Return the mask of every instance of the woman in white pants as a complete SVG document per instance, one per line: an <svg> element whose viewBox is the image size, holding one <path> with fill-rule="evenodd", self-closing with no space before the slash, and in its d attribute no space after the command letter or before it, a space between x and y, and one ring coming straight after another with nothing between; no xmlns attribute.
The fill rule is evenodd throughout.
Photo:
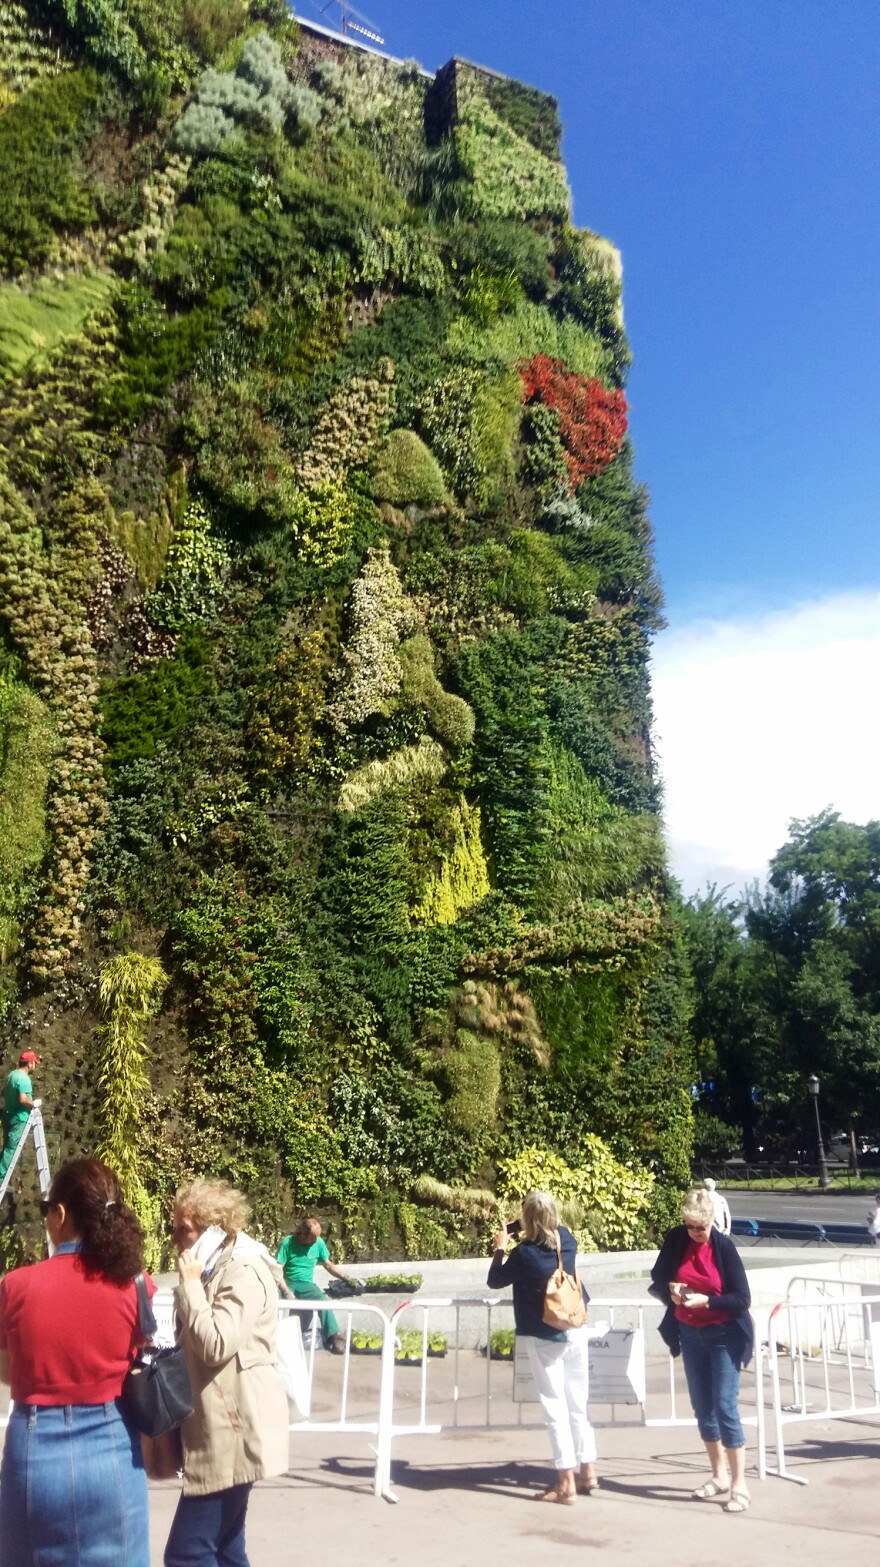
<svg viewBox="0 0 880 1567"><path fill-rule="evenodd" d="M547 1282L557 1267L557 1239L566 1273L576 1272L576 1241L570 1231L559 1222L555 1200L546 1192L530 1191L522 1202L521 1240L509 1256L504 1256L516 1225L498 1232L494 1239L495 1250L487 1281L492 1289L512 1285L516 1332L526 1349L550 1437L556 1469L556 1482L537 1497L539 1501L572 1505L578 1491L589 1493L597 1487L595 1435L588 1419L588 1363L586 1328L558 1330L542 1321Z"/></svg>

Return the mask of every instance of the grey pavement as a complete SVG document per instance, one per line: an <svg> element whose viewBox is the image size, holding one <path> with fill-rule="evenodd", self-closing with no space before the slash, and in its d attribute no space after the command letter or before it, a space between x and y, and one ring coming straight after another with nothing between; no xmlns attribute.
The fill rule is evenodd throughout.
<svg viewBox="0 0 880 1567"><path fill-rule="evenodd" d="M273 1567L304 1558L352 1560L360 1567L480 1567L493 1560L511 1567L548 1567L570 1548L613 1549L629 1567L663 1567L696 1559L701 1567L730 1567L731 1555L763 1563L827 1564L838 1558L849 1567L876 1567L878 1548L877 1502L880 1418L821 1419L787 1429L787 1468L809 1484L757 1476L753 1425L747 1431L752 1508L742 1516L726 1516L717 1502L693 1502L691 1492L706 1476L705 1458L694 1426L610 1425L597 1430L601 1490L569 1507L536 1504L534 1498L550 1476L549 1444L535 1408L520 1429L469 1429L395 1438L391 1481L396 1503L374 1497L372 1435L292 1431L288 1475L255 1488L249 1510L248 1551L252 1567ZM792 1275L836 1277L842 1262L825 1248L743 1250L755 1301L766 1306L781 1298ZM651 1253L581 1258L594 1299L643 1298ZM485 1295L486 1258L455 1262L411 1265L424 1275L421 1297ZM158 1567L179 1490L172 1482L151 1485L151 1567ZM343 1370L340 1357L317 1356L313 1419L329 1419ZM377 1362L353 1359L350 1368L351 1410L360 1419L373 1413ZM400 1424L417 1416L420 1372L398 1370L396 1418ZM450 1419L450 1361L435 1365L441 1391L427 1412L432 1424ZM486 1365L474 1354L460 1407L462 1421L479 1405L475 1395ZM649 1328L648 1394L663 1381L666 1363ZM509 1419L514 1408L500 1400L497 1419ZM743 1416L749 1405L751 1378L744 1380ZM398 1300L375 1296L387 1312ZM869 1251L870 1265L880 1267L880 1253ZM388 1271L378 1265L351 1272ZM611 1416L607 1405L593 1416ZM618 1411L630 1420L638 1411Z"/></svg>
<svg viewBox="0 0 880 1567"><path fill-rule="evenodd" d="M549 1567L570 1549L608 1549L629 1567L659 1567L697 1560L701 1567L730 1567L731 1560L765 1563L845 1563L847 1567L876 1567L878 1549L877 1492L880 1427L848 1421L808 1426L788 1454L792 1471L810 1482L806 1485L748 1474L753 1503L746 1515L726 1516L717 1503L694 1502L689 1493L707 1476L695 1430L615 1428L598 1432L602 1489L571 1507L537 1505L532 1498L548 1478L548 1445L543 1430L478 1432L399 1440L392 1475L397 1504L372 1496L372 1455L364 1438L319 1435L292 1437L290 1474L255 1488L249 1510L248 1551L252 1567L271 1567L299 1561L354 1561L358 1567L479 1567L488 1562L504 1562L507 1567ZM151 1564L158 1567L177 1497L175 1483L151 1486Z"/></svg>

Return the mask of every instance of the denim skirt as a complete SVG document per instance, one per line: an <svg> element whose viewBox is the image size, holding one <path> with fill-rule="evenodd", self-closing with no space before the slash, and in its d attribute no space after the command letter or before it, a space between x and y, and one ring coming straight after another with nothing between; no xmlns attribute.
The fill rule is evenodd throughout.
<svg viewBox="0 0 880 1567"><path fill-rule="evenodd" d="M0 1468L0 1567L149 1567L147 1488L139 1436L126 1425L116 1402L97 1405L51 1406L15 1406L10 1415Z"/></svg>

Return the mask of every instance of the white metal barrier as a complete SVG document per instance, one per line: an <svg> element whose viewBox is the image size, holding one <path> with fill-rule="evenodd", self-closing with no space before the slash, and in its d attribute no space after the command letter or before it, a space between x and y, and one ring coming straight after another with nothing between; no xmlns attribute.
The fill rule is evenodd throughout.
<svg viewBox="0 0 880 1567"><path fill-rule="evenodd" d="M278 1302L279 1321L295 1315L306 1328L306 1319L310 1319L311 1333L306 1355L307 1379L307 1410L301 1419L291 1421L290 1432L357 1433L373 1437L377 1460L374 1477L374 1490L378 1495L381 1475L378 1457L384 1410L389 1406L393 1371L394 1340L388 1317L379 1307L353 1300L305 1301L283 1299ZM330 1309L342 1320L345 1343L336 1410L319 1419L314 1417L316 1353L320 1337L319 1314ZM351 1408L352 1331L356 1319L372 1319L369 1326L382 1337L382 1345L377 1359L375 1387L358 1388L358 1397L369 1404L369 1413L353 1415ZM161 1290L152 1300L158 1327L157 1341L174 1343L173 1293ZM328 1390L322 1385L322 1396Z"/></svg>
<svg viewBox="0 0 880 1567"><path fill-rule="evenodd" d="M836 1419L869 1418L880 1415L880 1292L869 1292L857 1281L838 1285L834 1297L823 1292L826 1281L804 1278L792 1281L795 1296L775 1306L770 1314L768 1351L777 1463L766 1472L806 1485L809 1480L788 1470L785 1447L785 1430L792 1425Z"/></svg>
<svg viewBox="0 0 880 1567"><path fill-rule="evenodd" d="M414 1418L397 1420L399 1400L398 1367L390 1361L391 1393L378 1443L376 1493L392 1498L390 1473L393 1442L401 1437L460 1429L511 1429L541 1426L541 1419L524 1420L522 1402L514 1406L512 1389L501 1390L502 1369L489 1353L493 1331L499 1315L512 1319L511 1297L417 1299L403 1303L392 1314L388 1333L394 1338L408 1313L420 1313L422 1349L416 1411ZM597 1428L626 1425L658 1428L696 1425L692 1414L679 1414L680 1407L690 1408L686 1393L681 1395L683 1379L672 1357L660 1351L666 1363L659 1388L647 1386L643 1364L640 1377L633 1378L633 1387L641 1386L641 1398L630 1398L622 1407L595 1376L591 1354L590 1418ZM591 1318L604 1318L613 1333L620 1322L638 1338L644 1355L646 1315L653 1329L665 1309L664 1304L641 1298L590 1301ZM454 1315L451 1384L442 1392L434 1388L433 1409L442 1413L429 1419L430 1313ZM743 1423L756 1427L759 1476L766 1474L764 1355L756 1334L755 1355L751 1371L755 1413L743 1415ZM486 1369L464 1386L463 1373L472 1360L462 1359L462 1319L482 1313ZM610 1408L611 1418L594 1418L593 1409L600 1403ZM451 1407L447 1418L442 1418L443 1405ZM473 1345L473 1324L466 1336ZM471 1358L472 1348L463 1352Z"/></svg>
<svg viewBox="0 0 880 1567"><path fill-rule="evenodd" d="M513 1403L513 1374L489 1354L494 1327L513 1320L510 1296L417 1299L401 1303L389 1319L381 1309L355 1300L332 1301L332 1309L344 1322L344 1350L338 1383L322 1377L316 1390L318 1315L330 1303L279 1300L279 1318L314 1319L307 1358L308 1415L290 1424L291 1433L355 1433L372 1437L375 1455L373 1494L396 1500L391 1490L392 1447L398 1438L447 1430L500 1430L540 1428L540 1417L530 1418L528 1403ZM805 1485L808 1480L789 1471L786 1459L786 1431L794 1424L880 1417L880 1293L856 1278L834 1282L802 1276L792 1280L789 1299L774 1306L769 1314L769 1341L763 1344L756 1332L754 1360L742 1378L743 1424L756 1427L758 1476L773 1475ZM640 1399L608 1397L608 1384L592 1372L591 1417L597 1427L632 1425L658 1428L694 1425L681 1372L662 1350L648 1359L656 1362ZM639 1336L643 1355L646 1327L652 1342L662 1303L633 1298L591 1301L591 1318L605 1318L612 1334ZM376 1355L376 1375L360 1371L352 1399L352 1334L356 1319L370 1319L382 1343ZM451 1371L442 1382L433 1373L429 1337L432 1312L451 1325ZM422 1343L416 1383L411 1369L395 1363L398 1335L408 1315L416 1314ZM153 1299L161 1341L173 1337L173 1296L163 1290ZM765 1405L768 1374L776 1463L768 1465ZM336 1405L316 1415L315 1407L336 1384ZM477 1342L485 1348L484 1364L477 1359ZM633 1372L630 1383L638 1389L639 1377ZM610 1410L610 1417L599 1414L599 1405Z"/></svg>

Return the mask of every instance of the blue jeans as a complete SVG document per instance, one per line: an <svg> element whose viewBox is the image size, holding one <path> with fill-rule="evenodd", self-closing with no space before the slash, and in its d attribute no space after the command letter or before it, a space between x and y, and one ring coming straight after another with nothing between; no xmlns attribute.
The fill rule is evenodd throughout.
<svg viewBox="0 0 880 1567"><path fill-rule="evenodd" d="M115 1402L97 1405L49 1406L15 1406L10 1415L0 1470L0 1564L4 1567L149 1567L147 1488L139 1436L128 1429Z"/></svg>
<svg viewBox="0 0 880 1567"><path fill-rule="evenodd" d="M729 1322L697 1327L679 1322L680 1342L689 1394L701 1437L705 1442L720 1440L725 1448L737 1448L746 1445L738 1409L740 1362L732 1346L735 1341L735 1324Z"/></svg>
<svg viewBox="0 0 880 1567"><path fill-rule="evenodd" d="M246 1483L204 1495L184 1495L180 1498L167 1543L164 1557L165 1567L249 1567L245 1546L245 1518L252 1484Z"/></svg>

